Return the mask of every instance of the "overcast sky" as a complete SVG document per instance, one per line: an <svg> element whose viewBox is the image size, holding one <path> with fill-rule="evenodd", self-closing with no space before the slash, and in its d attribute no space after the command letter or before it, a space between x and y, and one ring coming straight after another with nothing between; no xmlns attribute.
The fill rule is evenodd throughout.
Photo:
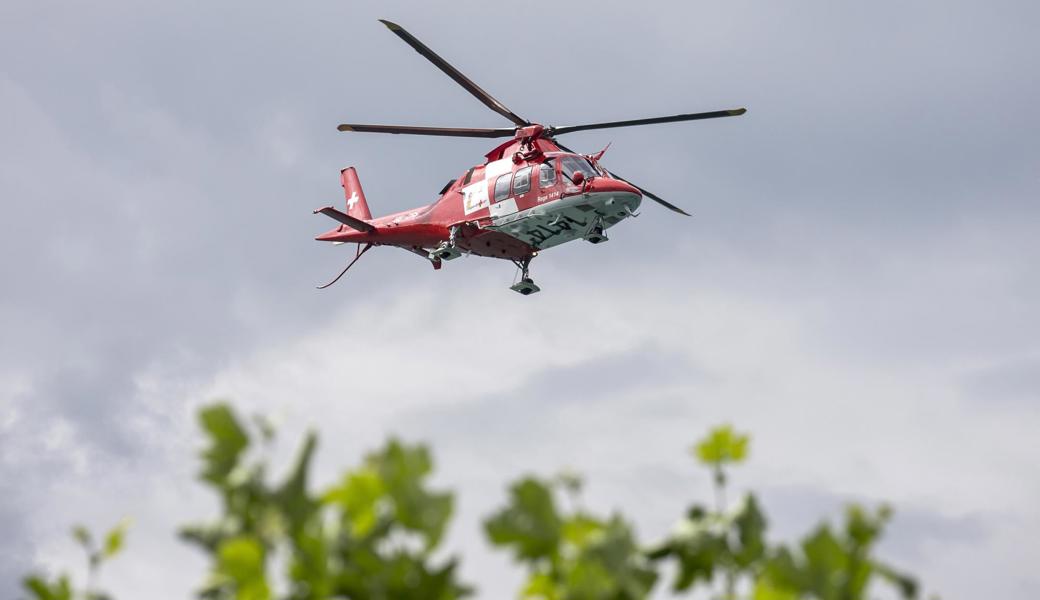
<svg viewBox="0 0 1040 600"><path fill-rule="evenodd" d="M1040 534L1040 235L1040 5L1034 2L749 2L381 3L352 1L295 3L6 0L0 8L0 504L0 597L11 598L27 569L81 566L67 529L79 521L100 529L127 515L136 518L126 553L104 574L103 584L121 598L185 599L203 576L202 556L173 537L176 525L214 514L216 501L195 482L195 409L216 396L277 417L287 443L312 425L322 433L317 482L325 483L390 433L433 443L440 483L460 494L449 548L464 555L463 574L488 598L510 597L520 573L484 545L478 521L503 500L505 482L525 472L572 468L587 474L589 505L632 514L644 541L662 537L689 501L710 499L710 483L685 452L713 424L729 421L753 434L752 459L733 481L763 494L776 539L791 539L848 501L893 502L898 512L882 551L946 598L1035 598ZM423 259L393 249L373 250L337 287L314 290L342 267L351 249L312 241L330 222L310 210L342 200L338 169L356 165L374 214L423 205L492 146L485 141L336 133L340 121L498 127L507 125L381 26L378 17L403 25L516 112L536 122L561 125L747 106L743 118L571 134L564 143L590 153L613 141L604 164L693 213L687 219L650 204L598 246L578 242L544 252L532 266L543 293L526 298L507 290L515 271L509 263L466 257L435 273Z"/></svg>

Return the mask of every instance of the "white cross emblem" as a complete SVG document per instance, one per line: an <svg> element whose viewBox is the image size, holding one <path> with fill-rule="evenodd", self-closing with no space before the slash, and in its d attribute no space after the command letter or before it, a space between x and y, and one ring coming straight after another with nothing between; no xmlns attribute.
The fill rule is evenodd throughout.
<svg viewBox="0 0 1040 600"><path fill-rule="evenodd" d="M359 199L356 191L353 191L351 197L347 201L348 211L353 209L354 205L358 202Z"/></svg>

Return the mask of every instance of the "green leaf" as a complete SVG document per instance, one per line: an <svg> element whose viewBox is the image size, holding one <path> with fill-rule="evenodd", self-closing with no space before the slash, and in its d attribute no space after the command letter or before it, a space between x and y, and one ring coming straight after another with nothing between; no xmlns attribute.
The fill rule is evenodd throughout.
<svg viewBox="0 0 1040 600"><path fill-rule="evenodd" d="M846 509L846 535L859 547L869 546L876 541L891 515L891 510L886 506L881 506L875 514L871 514L868 510L857 504L850 504Z"/></svg>
<svg viewBox="0 0 1040 600"><path fill-rule="evenodd" d="M533 573L528 579L520 594L521 600L558 600L561 598L560 591L553 579L548 573Z"/></svg>
<svg viewBox="0 0 1040 600"><path fill-rule="evenodd" d="M104 558L110 558L116 555L122 548L124 544L126 532L130 524L128 520L123 520L106 534L104 546L102 550Z"/></svg>
<svg viewBox="0 0 1040 600"><path fill-rule="evenodd" d="M369 455L366 460L366 465L378 473L383 487L391 500L392 512L398 523L407 529L421 534L425 539L427 550L431 549L439 543L453 512L452 494L431 492L424 487L424 479L432 471L433 465L428 449L423 445L408 446L391 439L383 450Z"/></svg>
<svg viewBox="0 0 1040 600"><path fill-rule="evenodd" d="M327 538L323 529L320 525L314 524L305 531L299 533L292 539L292 556L289 572L289 576L294 588L301 588L306 590L306 594L300 594L310 598L329 598L333 592L331 575L335 574L336 566L330 563L330 551Z"/></svg>
<svg viewBox="0 0 1040 600"><path fill-rule="evenodd" d="M579 549L586 547L594 540L598 537L601 537L605 529L605 524L601 521L589 515L581 514L577 514L568 519L563 523L562 530L563 541Z"/></svg>
<svg viewBox="0 0 1040 600"><path fill-rule="evenodd" d="M39 575L30 575L23 580L23 587L35 596L35 600L71 600L72 596L72 589L67 575L62 575L53 582L49 582L43 577Z"/></svg>
<svg viewBox="0 0 1040 600"><path fill-rule="evenodd" d="M778 587L767 578L761 577L756 581L753 593L752 600L798 600L799 598L797 591L782 587Z"/></svg>
<svg viewBox="0 0 1040 600"><path fill-rule="evenodd" d="M849 559L843 546L834 535L830 527L825 524L818 527L813 534L803 540L801 545L810 575L819 580L826 586L831 586L835 578L833 574L844 573L848 566Z"/></svg>
<svg viewBox="0 0 1040 600"><path fill-rule="evenodd" d="M779 546L765 564L759 576L759 580L767 583L769 587L779 590L797 591L809 588L810 584L808 576L804 571L802 566L796 559L794 555L787 547Z"/></svg>
<svg viewBox="0 0 1040 600"><path fill-rule="evenodd" d="M749 436L735 433L731 425L723 425L712 429L706 437L696 445L693 451L702 462L708 465L718 466L729 463L739 463L746 459L749 440Z"/></svg>
<svg viewBox="0 0 1040 600"><path fill-rule="evenodd" d="M275 494L274 498L287 522L291 533L299 531L304 525L306 521L317 508L317 503L307 495L307 482L310 463L317 444L317 437L312 431L306 437L296 462L286 481Z"/></svg>
<svg viewBox="0 0 1040 600"><path fill-rule="evenodd" d="M433 464L427 448L421 445L407 446L395 439L391 439L381 451L367 455L366 462L380 473L389 488L418 486L422 479L432 471Z"/></svg>
<svg viewBox="0 0 1040 600"><path fill-rule="evenodd" d="M258 540L248 537L239 537L223 541L218 550L218 574L230 580L234 586L236 600L268 600L270 596L265 573L265 555L264 548Z"/></svg>
<svg viewBox="0 0 1040 600"><path fill-rule="evenodd" d="M656 561L670 556L678 561L678 573L673 585L674 591L684 591L701 581L710 582L717 569L724 565L727 558L727 547L726 532L718 528L716 521L699 506L694 506L688 512L687 518L679 522L674 531L666 541L650 551L649 556Z"/></svg>
<svg viewBox="0 0 1040 600"><path fill-rule="evenodd" d="M75 525L72 530L72 536L88 553L92 552L93 541L92 536L88 529L82 525Z"/></svg>
<svg viewBox="0 0 1040 600"><path fill-rule="evenodd" d="M385 489L378 473L370 467L362 467L347 474L341 484L328 491L323 497L323 501L327 503L334 503L342 507L350 523L352 534L357 537L362 537L368 534L376 524L379 513L379 501L385 497Z"/></svg>
<svg viewBox="0 0 1040 600"><path fill-rule="evenodd" d="M657 579L657 572L647 563L637 545L629 525L620 516L614 516L605 526L601 533L592 537L589 544L579 556L578 566L586 566L586 574L599 572L606 574L602 579L608 584L609 594L569 594L569 597L582 598L588 597L643 598L648 596ZM597 568L592 568L590 564L596 564Z"/></svg>
<svg viewBox="0 0 1040 600"><path fill-rule="evenodd" d="M406 519L402 514L402 522L406 524L414 523L416 529L424 534L427 540L427 548L433 548L438 544L449 522L454 509L454 500L451 492L443 493L426 493L423 501L419 503L418 511L414 520L410 518Z"/></svg>
<svg viewBox="0 0 1040 600"><path fill-rule="evenodd" d="M512 485L510 489L510 501L509 505L485 521L485 530L492 544L503 546L512 546L517 558L524 560L531 560L554 557L557 553L562 533L562 524L554 503L549 486L534 478L526 478Z"/></svg>
<svg viewBox="0 0 1040 600"><path fill-rule="evenodd" d="M199 422L209 438L209 446L202 453L204 464L201 478L222 487L228 485L228 477L238 463L241 453L248 447L249 439L244 429L239 423L230 407L224 404L217 404L202 408L199 413Z"/></svg>
<svg viewBox="0 0 1040 600"><path fill-rule="evenodd" d="M594 560L578 560L567 569L561 588L563 598L570 600L623 597L618 594L619 587L613 575L601 562Z"/></svg>
<svg viewBox="0 0 1040 600"><path fill-rule="evenodd" d="M886 565L878 563L874 563L875 569L879 576L898 589L902 597L909 600L917 597L918 589L918 584L915 578L900 572Z"/></svg>
<svg viewBox="0 0 1040 600"><path fill-rule="evenodd" d="M736 536L739 546L733 549L733 559L740 568L749 568L763 558L766 552L766 545L765 534L767 523L765 516L753 494L748 494L743 501L732 518L732 523L736 530Z"/></svg>

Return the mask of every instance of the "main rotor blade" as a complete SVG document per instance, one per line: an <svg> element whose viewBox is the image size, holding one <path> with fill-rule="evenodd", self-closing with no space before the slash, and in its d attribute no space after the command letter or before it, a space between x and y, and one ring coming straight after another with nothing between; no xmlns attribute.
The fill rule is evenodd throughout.
<svg viewBox="0 0 1040 600"><path fill-rule="evenodd" d="M607 171L614 177L629 184L636 188L646 197L648 197L665 207L673 211L686 216L693 216L680 208L666 201L658 196L622 177L611 171ZM553 139L553 143L562 150L573 154L577 153Z"/></svg>
<svg viewBox="0 0 1040 600"><path fill-rule="evenodd" d="M631 185L639 190L646 197L648 197L665 207L673 211L686 216L693 216L680 208L666 201L660 197L645 189L618 175L612 171L607 171L614 177Z"/></svg>
<svg viewBox="0 0 1040 600"><path fill-rule="evenodd" d="M400 26L392 22L380 19L383 24L420 54L426 58L465 89L492 110L503 116L519 126L525 126L531 123L517 115L473 82L442 58Z"/></svg>
<svg viewBox="0 0 1040 600"><path fill-rule="evenodd" d="M743 115L746 111L745 107L737 109L687 114L621 121L595 123L572 126L556 127L551 129L551 134L555 135L579 131L653 124L708 119Z"/></svg>
<svg viewBox="0 0 1040 600"><path fill-rule="evenodd" d="M455 137L488 138L509 137L514 136L514 129L469 128L419 127L415 126L379 125L351 124L340 124L337 129L342 132L363 132L418 135Z"/></svg>

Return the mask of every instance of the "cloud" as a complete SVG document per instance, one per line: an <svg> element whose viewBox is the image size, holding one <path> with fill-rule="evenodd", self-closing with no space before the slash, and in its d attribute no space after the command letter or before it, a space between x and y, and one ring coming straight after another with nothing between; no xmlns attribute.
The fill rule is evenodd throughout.
<svg viewBox="0 0 1040 600"><path fill-rule="evenodd" d="M380 292L338 312L320 328L287 343L256 350L217 370L210 382L183 387L179 372L154 372L137 379L139 403L162 408L164 426L146 419L139 435L157 440L146 463L115 464L88 477L69 472L72 489L115 490L128 484L139 488L133 506L149 515L154 548L146 556L171 551L178 543L159 533L207 512L198 491L191 492L192 407L211 397L234 397L243 411L278 415L287 440L313 425L323 433L317 480L324 481L389 433L431 441L438 457L439 479L460 490L460 516L451 541L467 558L466 574L490 594L503 593L510 580L504 558L488 554L479 538L479 519L499 502L505 482L529 469L548 474L569 466L589 475L589 502L602 509L619 508L635 516L644 537L661 535L690 499L708 497L708 479L693 466L685 448L712 424L731 420L755 435L751 465L735 477L740 489L794 485L827 498L864 496L954 513L978 509L1022 511L1037 490L1011 481L1024 465L1010 464L994 471L987 454L965 454L955 415L938 418L934 411L954 408L942 387L922 396L936 381L930 373L873 364L847 365L814 335L814 323L799 302L763 301L669 279L660 268L629 274L633 285L622 291L592 277L568 280L551 264L542 274L557 285L530 299L505 293L488 273L464 286L403 296ZM975 444L996 452L1019 453L1027 441L1005 436L1009 422L994 415L1004 428L977 430ZM170 478L158 474L175 473L191 507L156 511ZM96 491L78 511L109 515L117 502ZM959 522L932 518L924 514L924 535ZM132 588L112 577L115 590L142 594L146 588ZM644 310L649 289L658 298L653 311ZM141 560L132 553L124 559L130 571ZM936 428L926 439L918 429L925 425ZM173 591L187 592L188 574ZM474 335L493 324L494 335ZM787 519L782 494L778 518Z"/></svg>
<svg viewBox="0 0 1040 600"><path fill-rule="evenodd" d="M755 459L738 481L770 490L787 486L831 497L885 498L927 513L906 527L927 538L945 530L974 532L1013 597L1028 597L1024 532L1035 532L1035 406L1029 401L1037 344L1036 148L1035 3L875 3L865 7L816 1L794 6L581 4L547 13L477 2L445 7L401 3L203 6L116 2L62 9L18 1L6 9L0 51L13 59L0 74L0 108L10 117L0 140L0 187L5 219L1 244L0 357L4 557L21 557L0 578L5 591L30 558L53 567L79 560L65 539L70 522L111 523L127 512L138 515L137 546L108 576L125 597L187 594L199 558L166 536L180 518L212 508L192 484L193 408L211 395L232 395L247 409L281 413L288 438L320 413L325 476L391 431L435 441L444 479L461 487L463 516L454 538L467 555L468 573L505 573L506 563L483 551L475 520L500 499L503 481L523 469L553 470L566 464L590 474L589 502L614 503L635 515L645 535L664 530L687 498L707 490L684 454L689 442L716 421L731 421L755 434ZM487 150L483 141L340 135L332 127L341 120L497 127L500 121L375 22L376 16L398 20L517 112L543 122L565 124L747 105L747 116L715 122L575 134L567 144L592 151L613 140L607 165L695 213L690 221L647 206L641 218L613 230L610 244L560 246L534 262L543 294L523 299L506 291L511 266L467 258L438 272L403 252L372 252L339 286L320 294L311 288L342 265L344 252L311 241L324 225L309 209L341 198L335 171L356 164L375 213L421 205ZM956 566L965 544L907 542L931 578L965 590L978 578ZM499 45L521 30L524 44Z"/></svg>
<svg viewBox="0 0 1040 600"><path fill-rule="evenodd" d="M1015 408L1035 409L1040 407L1040 361L1028 358L1003 361L991 366L980 368L965 375L963 389L968 400L990 409Z"/></svg>
<svg viewBox="0 0 1040 600"><path fill-rule="evenodd" d="M689 444L715 422L735 422L755 435L751 465L736 474L737 489L762 488L767 501L776 500L779 529L792 536L822 514L834 514L842 500L861 498L910 507L893 526L893 554L934 579L960 581L931 565L949 565L950 543L999 547L1001 521L973 516L979 511L1023 515L1037 491L1031 483L1014 481L1026 462L1013 461L994 469L988 452L967 452L959 431L965 415L951 413L953 384L927 370L872 363L848 364L816 335L812 313L797 303L764 302L680 283L667 283L653 311L642 311L645 290L665 274L645 270L624 293L592 280L565 283L532 299L521 313L485 280L468 289L356 307L323 330L290 346L267 351L219 376L208 393L241 398L251 410L274 410L299 430L312 413L323 414L321 426L337 433L323 442L323 454L354 457L389 433L432 441L443 478L461 491L462 507L454 538L467 558L466 572L492 595L507 592L492 581L511 581L502 557L486 556L479 537L479 519L496 505L507 480L529 470L547 474L568 467L588 474L590 503L604 510L619 508L633 515L647 538L662 535L689 500L710 498L708 476L699 472L685 452ZM1028 437L1007 435L1008 427L1029 430L1030 421L1014 425L996 415L973 430L974 444L1004 455L1030 456ZM479 337L479 352L471 352L473 339L458 334L495 322L495 335ZM1024 576L1025 562L1007 568L1010 582ZM329 460L318 462L331 478ZM407 338L409 352L397 348Z"/></svg>

